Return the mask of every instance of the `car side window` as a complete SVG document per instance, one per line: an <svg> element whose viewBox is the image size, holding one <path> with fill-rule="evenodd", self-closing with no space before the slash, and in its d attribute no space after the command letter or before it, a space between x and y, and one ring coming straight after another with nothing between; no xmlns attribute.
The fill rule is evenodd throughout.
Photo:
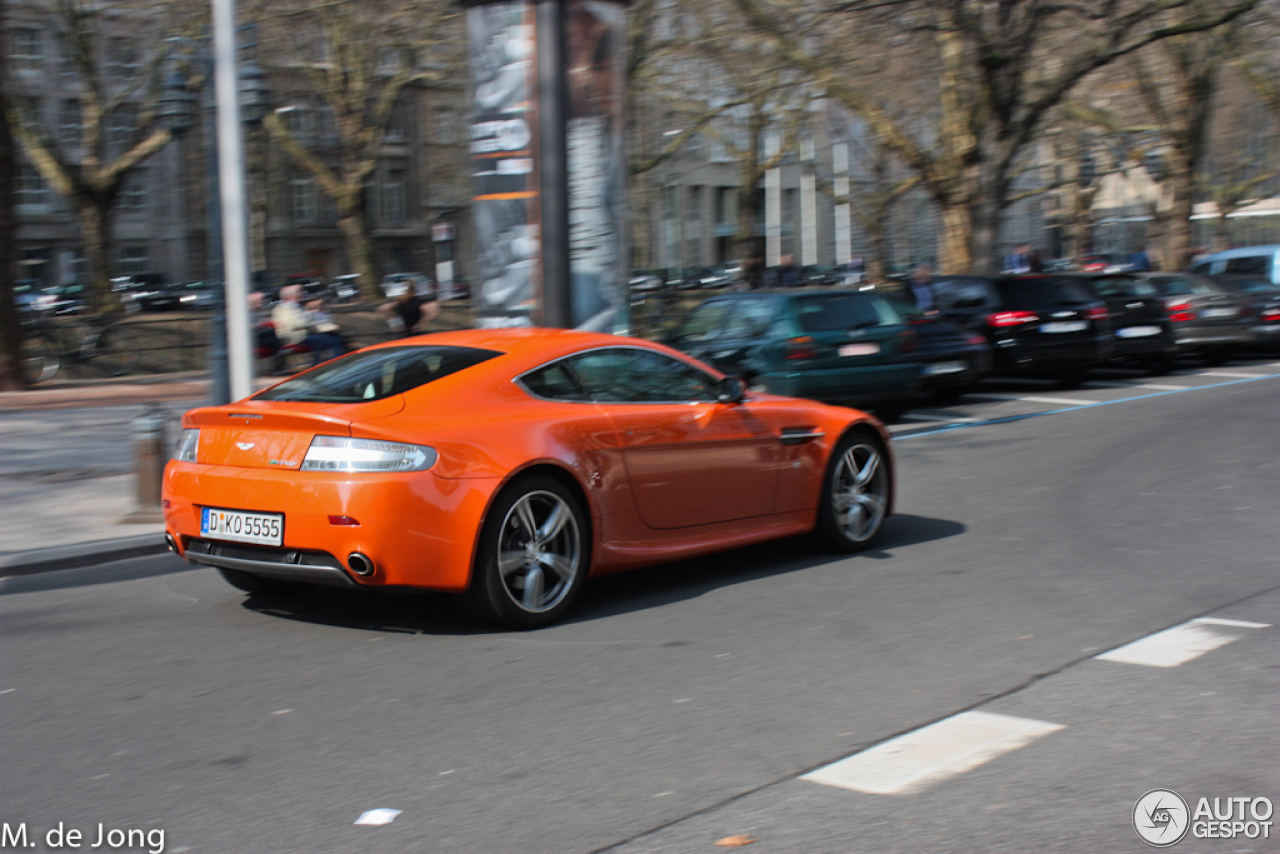
<svg viewBox="0 0 1280 854"><path fill-rule="evenodd" d="M1225 272L1235 274L1246 274L1265 275L1269 274L1268 265L1268 258L1264 256L1254 256L1228 259L1225 266Z"/></svg>
<svg viewBox="0 0 1280 854"><path fill-rule="evenodd" d="M724 320L729 308L728 302L723 300L706 302L689 314L681 328L680 339L685 342L696 343L713 340L720 337Z"/></svg>
<svg viewBox="0 0 1280 854"><path fill-rule="evenodd" d="M1127 280L1114 277L1105 277L1094 280L1093 288L1098 295L1102 297L1112 297L1120 295L1126 295L1128 291L1126 288Z"/></svg>
<svg viewBox="0 0 1280 854"><path fill-rule="evenodd" d="M711 377L680 361L659 353L637 349L621 348L591 352L571 359L572 368L581 380L586 393L591 400L599 402L690 402L715 400L716 384Z"/></svg>
<svg viewBox="0 0 1280 854"><path fill-rule="evenodd" d="M742 299L734 302L732 310L725 323L724 338L756 338L762 336L768 328L774 313L773 301L768 299Z"/></svg>
<svg viewBox="0 0 1280 854"><path fill-rule="evenodd" d="M566 363L561 361L540 369L524 376L521 381L528 390L537 396L554 400L581 401L587 400L587 396L577 378Z"/></svg>

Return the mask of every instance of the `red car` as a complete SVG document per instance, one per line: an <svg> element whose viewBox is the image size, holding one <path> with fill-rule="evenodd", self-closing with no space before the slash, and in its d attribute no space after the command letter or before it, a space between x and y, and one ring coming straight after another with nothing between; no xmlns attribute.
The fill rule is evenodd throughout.
<svg viewBox="0 0 1280 854"><path fill-rule="evenodd" d="M485 621L525 629L560 619L588 577L809 532L835 551L854 551L872 544L893 508L894 476L889 437L878 421L861 411L746 391L743 383L660 344L592 332L527 329L458 331L390 342L335 359L237 403L188 411L177 455L165 471L163 502L169 546L190 562L217 567L232 585L255 594L285 594L305 583L381 589L408 587L456 592L467 611Z"/></svg>

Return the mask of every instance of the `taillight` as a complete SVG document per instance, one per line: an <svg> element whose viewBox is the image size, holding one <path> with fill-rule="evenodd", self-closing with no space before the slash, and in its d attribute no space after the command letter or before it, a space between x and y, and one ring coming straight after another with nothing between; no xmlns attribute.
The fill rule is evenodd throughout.
<svg viewBox="0 0 1280 854"><path fill-rule="evenodd" d="M1028 311L1007 311L992 314L987 317L987 324L993 327L1010 327L1039 321L1039 317L1036 313Z"/></svg>
<svg viewBox="0 0 1280 854"><path fill-rule="evenodd" d="M792 338L788 342L786 360L793 360L812 359L817 358L818 352L812 338L808 336L801 336Z"/></svg>
<svg viewBox="0 0 1280 854"><path fill-rule="evenodd" d="M1269 323L1280 321L1280 308L1267 308L1262 311L1260 316L1262 321Z"/></svg>
<svg viewBox="0 0 1280 854"><path fill-rule="evenodd" d="M1086 317L1092 321L1099 321L1107 319L1109 317L1108 310L1102 306L1087 308Z"/></svg>
<svg viewBox="0 0 1280 854"><path fill-rule="evenodd" d="M900 352L913 352L919 350L919 344L917 336L914 330L908 329L903 329L898 333Z"/></svg>
<svg viewBox="0 0 1280 854"><path fill-rule="evenodd" d="M1175 303L1168 306L1170 320L1176 322L1185 322L1193 320L1195 316L1192 307L1190 303L1182 302L1184 303Z"/></svg>
<svg viewBox="0 0 1280 854"><path fill-rule="evenodd" d="M973 346L981 345L986 343L985 337L978 335L969 337L966 341L966 345Z"/></svg>

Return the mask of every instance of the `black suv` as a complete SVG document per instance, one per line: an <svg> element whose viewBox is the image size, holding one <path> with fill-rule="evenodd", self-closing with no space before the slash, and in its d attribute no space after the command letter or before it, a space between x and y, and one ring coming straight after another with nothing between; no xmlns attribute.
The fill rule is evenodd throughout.
<svg viewBox="0 0 1280 854"><path fill-rule="evenodd" d="M1034 274L1018 276L941 276L931 283L936 308L951 320L983 334L993 348L995 374L1053 377L1069 387L1083 382L1086 370L1110 359L1115 351L1112 324L1105 302L1093 294L1072 276Z"/></svg>
<svg viewBox="0 0 1280 854"><path fill-rule="evenodd" d="M1172 370L1178 349L1178 344L1165 302L1158 289L1151 281L1131 275L1118 274L1095 276L1081 276L1079 281L1095 295L1105 301L1110 314L1115 338L1115 358L1145 364L1155 375L1164 374Z"/></svg>

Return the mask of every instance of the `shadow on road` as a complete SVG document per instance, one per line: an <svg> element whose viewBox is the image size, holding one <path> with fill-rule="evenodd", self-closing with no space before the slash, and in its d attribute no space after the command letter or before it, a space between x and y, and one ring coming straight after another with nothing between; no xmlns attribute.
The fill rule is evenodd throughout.
<svg viewBox="0 0 1280 854"><path fill-rule="evenodd" d="M592 580L584 588L565 623L579 623L652 608L697 597L716 589L844 560L891 560L895 550L959 535L967 529L959 522L902 514L890 518L876 548L851 556L817 553L804 538L791 538ZM449 635L487 634L504 631L475 623L458 611L449 595L432 593L384 595L317 588L288 597L273 597L254 594L245 599L242 606L263 615L356 630L412 634Z"/></svg>

